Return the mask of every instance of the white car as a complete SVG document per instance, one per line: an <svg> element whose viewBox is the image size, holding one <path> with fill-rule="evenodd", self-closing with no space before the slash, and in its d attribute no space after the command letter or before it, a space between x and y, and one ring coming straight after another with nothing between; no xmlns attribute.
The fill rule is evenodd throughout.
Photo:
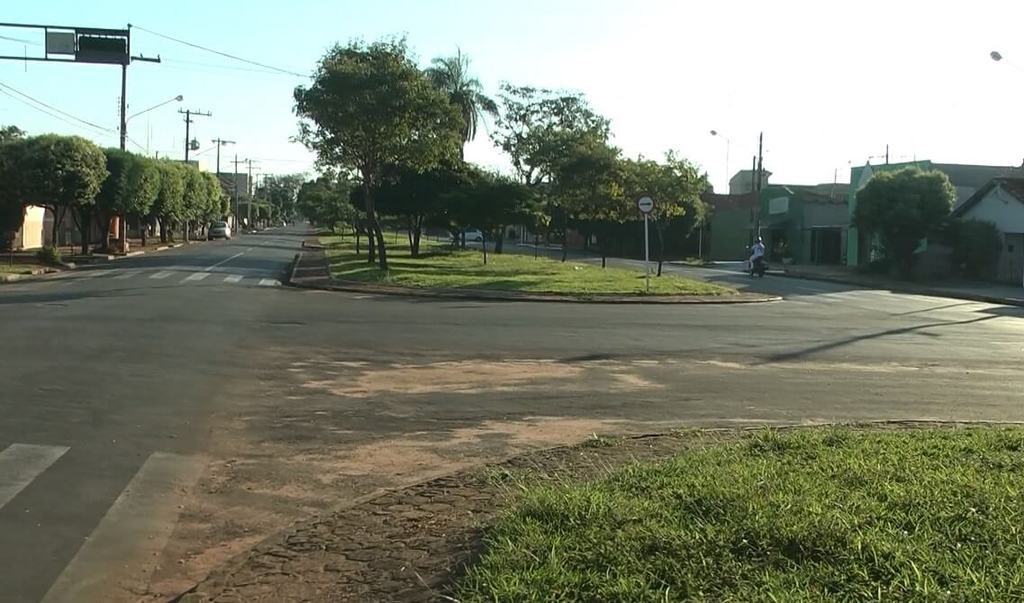
<svg viewBox="0 0 1024 603"><path fill-rule="evenodd" d="M483 242L484 239L482 231L478 229L467 229L463 231L465 238L465 242Z"/></svg>
<svg viewBox="0 0 1024 603"><path fill-rule="evenodd" d="M213 240L218 238L222 238L227 240L231 240L231 230L228 224L224 220L210 223L207 233L208 240Z"/></svg>

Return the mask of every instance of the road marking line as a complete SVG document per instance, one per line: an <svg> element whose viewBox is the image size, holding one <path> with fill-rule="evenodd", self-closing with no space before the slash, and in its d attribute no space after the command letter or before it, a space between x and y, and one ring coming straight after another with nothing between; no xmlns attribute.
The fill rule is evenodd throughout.
<svg viewBox="0 0 1024 603"><path fill-rule="evenodd" d="M139 272L130 271L126 271L114 277L113 276L114 280L125 280L134 277Z"/></svg>
<svg viewBox="0 0 1024 603"><path fill-rule="evenodd" d="M155 568L179 517L181 505L202 474L205 464L203 457L156 452L149 457L119 496L43 598L43 603L109 600L111 585L126 588L145 584Z"/></svg>
<svg viewBox="0 0 1024 603"><path fill-rule="evenodd" d="M87 271L82 271L80 278L85 279L98 278L96 277L107 275L115 271L111 270L91 270Z"/></svg>
<svg viewBox="0 0 1024 603"><path fill-rule="evenodd" d="M195 281L199 281L204 279L211 274L208 272L197 272L199 273L194 273L182 280L182 282Z"/></svg>
<svg viewBox="0 0 1024 603"><path fill-rule="evenodd" d="M238 283L245 277L241 275L229 275L224 278L224 282L229 283Z"/></svg>
<svg viewBox="0 0 1024 603"><path fill-rule="evenodd" d="M204 269L204 271L209 271L228 262L245 254L245 251L243 251L223 260Z"/></svg>
<svg viewBox="0 0 1024 603"><path fill-rule="evenodd" d="M13 444L0 453L0 508L2 508L33 480L70 449L66 446L45 446L22 444Z"/></svg>
<svg viewBox="0 0 1024 603"><path fill-rule="evenodd" d="M259 282L259 286L276 286L281 285L279 281L275 279L261 279Z"/></svg>
<svg viewBox="0 0 1024 603"><path fill-rule="evenodd" d="M163 279L170 276L174 273L170 271L162 271L154 274L149 277L152 279Z"/></svg>

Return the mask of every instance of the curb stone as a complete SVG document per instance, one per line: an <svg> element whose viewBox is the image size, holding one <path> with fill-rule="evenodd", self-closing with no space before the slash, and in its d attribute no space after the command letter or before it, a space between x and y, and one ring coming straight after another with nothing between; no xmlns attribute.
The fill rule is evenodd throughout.
<svg viewBox="0 0 1024 603"><path fill-rule="evenodd" d="M624 296L607 295L575 296L551 294L538 294L466 289L419 289L407 287L380 285L354 281L337 280L330 277L323 248L309 252L301 252L295 256L285 284L297 288L440 299L455 299L481 301L518 302L577 303L671 305L731 305L781 301L782 297L759 294L741 293L728 296ZM316 276L298 276L299 270L316 272ZM308 258L312 266L307 267L302 264Z"/></svg>

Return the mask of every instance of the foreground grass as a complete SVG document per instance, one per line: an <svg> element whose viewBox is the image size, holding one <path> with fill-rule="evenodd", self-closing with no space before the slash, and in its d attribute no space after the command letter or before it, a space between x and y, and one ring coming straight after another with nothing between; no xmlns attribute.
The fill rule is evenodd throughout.
<svg viewBox="0 0 1024 603"><path fill-rule="evenodd" d="M31 274L34 269L40 268L40 265L36 264L21 264L17 263L13 264L4 263L0 263L0 274Z"/></svg>
<svg viewBox="0 0 1024 603"><path fill-rule="evenodd" d="M556 487L528 486L524 497L488 534L486 552L459 584L459 601L993 601L1024 600L1024 429L988 429L873 432L831 429L793 433L763 432L731 444L721 444L693 451L661 464L631 467L597 483Z"/></svg>
<svg viewBox="0 0 1024 603"><path fill-rule="evenodd" d="M571 261L564 263L554 260L514 254L488 254L488 264L484 266L480 249L452 251L445 246L426 240L421 243L421 258L411 258L407 244L404 240L396 244L390 237L388 247L390 270L386 275L366 262L364 239L361 256L355 255L353 237L327 236L320 239L326 246L332 274L336 278L422 288L461 288L586 295L593 294L639 295L644 293L644 274L631 270L599 267ZM651 293L661 295L724 295L736 293L733 289L671 275L651 278Z"/></svg>

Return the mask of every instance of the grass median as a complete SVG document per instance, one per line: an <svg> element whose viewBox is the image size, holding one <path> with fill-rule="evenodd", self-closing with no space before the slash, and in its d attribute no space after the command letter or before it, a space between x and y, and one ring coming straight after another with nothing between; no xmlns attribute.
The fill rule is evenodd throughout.
<svg viewBox="0 0 1024 603"><path fill-rule="evenodd" d="M420 258L411 257L407 242L389 238L388 255L390 270L386 274L366 262L366 240L362 240L361 255L355 254L355 239L348 236L325 236L320 239L325 246L333 277L339 279L418 288L446 288L492 290L575 295L643 295L645 291L644 275L638 271L615 268L604 268L577 261L562 262L548 258L508 253L488 255L488 264L483 264L481 249L451 250L447 245L428 240L422 241ZM716 296L736 294L736 290L705 282L667 274L660 277L652 277L650 293L656 295Z"/></svg>
<svg viewBox="0 0 1024 603"><path fill-rule="evenodd" d="M522 484L522 498L488 533L486 551L460 582L456 597L461 601L954 601L958 602L1024 600L1024 430L991 428L872 431L832 428L797 432L762 432L730 443L706 445L659 464L633 466L594 483L553 485Z"/></svg>

